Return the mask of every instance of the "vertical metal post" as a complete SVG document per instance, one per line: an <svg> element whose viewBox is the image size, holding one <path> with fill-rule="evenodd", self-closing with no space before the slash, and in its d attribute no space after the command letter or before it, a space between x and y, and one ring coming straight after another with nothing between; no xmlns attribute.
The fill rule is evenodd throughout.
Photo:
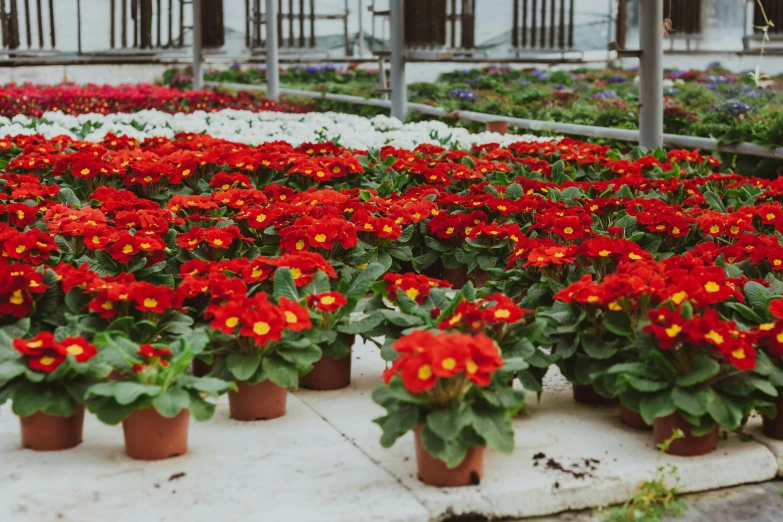
<svg viewBox="0 0 783 522"><path fill-rule="evenodd" d="M663 45L662 32L663 0L640 0L640 47L641 51L640 62L640 104L639 113L640 145L647 148L656 148L663 145Z"/></svg>
<svg viewBox="0 0 783 522"><path fill-rule="evenodd" d="M192 32L193 42L192 48L193 52L193 90L201 90L203 86L202 51L202 35L203 31L202 10L202 0L192 0L193 14L193 28Z"/></svg>
<svg viewBox="0 0 783 522"><path fill-rule="evenodd" d="M386 77L385 64L383 56L379 56L378 61L379 59L379 76L381 87L382 92L382 96L381 96L383 100L388 100L387 83Z"/></svg>
<svg viewBox="0 0 783 522"><path fill-rule="evenodd" d="M358 36L359 40L358 45L358 55L361 59L364 56L365 52L364 32L363 25L363 21L364 13L363 9L362 0L358 0L358 7L357 11L359 16L358 17L358 21L359 25L358 30Z"/></svg>
<svg viewBox="0 0 783 522"><path fill-rule="evenodd" d="M405 122L407 114L407 97L405 77L405 58L404 54L405 50L404 35L404 9L403 0L390 0L390 21L391 69L391 86L392 92L391 115Z"/></svg>
<svg viewBox="0 0 783 522"><path fill-rule="evenodd" d="M77 12L77 37L78 55L81 56L82 54L82 34L81 27L82 29L81 22L81 1L77 0L76 4Z"/></svg>
<svg viewBox="0 0 783 522"><path fill-rule="evenodd" d="M267 91L267 98L275 101L279 101L279 68L277 23L278 21L277 0L266 0L266 69Z"/></svg>

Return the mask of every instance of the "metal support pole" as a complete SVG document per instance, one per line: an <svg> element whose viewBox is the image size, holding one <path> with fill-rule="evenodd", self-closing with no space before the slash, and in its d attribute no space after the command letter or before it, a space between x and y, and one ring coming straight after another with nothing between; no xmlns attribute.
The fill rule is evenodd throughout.
<svg viewBox="0 0 783 522"><path fill-rule="evenodd" d="M363 10L362 0L358 0L358 10L357 8L359 26L358 31L358 36L359 40L358 45L358 57L364 57L365 51L364 33L363 24L364 11Z"/></svg>
<svg viewBox="0 0 783 522"><path fill-rule="evenodd" d="M203 31L202 10L202 0L192 0L193 14L193 28L192 32L193 42L193 90L201 90L203 86L202 51L202 35Z"/></svg>
<svg viewBox="0 0 783 522"><path fill-rule="evenodd" d="M391 78L392 100L391 115L405 122L407 114L407 97L405 77L405 66L404 23L403 0L390 0L390 12Z"/></svg>
<svg viewBox="0 0 783 522"><path fill-rule="evenodd" d="M279 101L279 66L277 25L278 17L277 0L266 0L266 12L265 16L266 30L266 69L267 91L267 98L271 99L275 101Z"/></svg>
<svg viewBox="0 0 783 522"><path fill-rule="evenodd" d="M379 56L379 67L380 87L382 94L381 98L384 100L388 100L387 85L385 66L385 64L383 56Z"/></svg>
<svg viewBox="0 0 783 522"><path fill-rule="evenodd" d="M662 32L663 0L640 0L640 47L641 51L640 62L640 82L639 86L640 92L639 123L640 134L639 145L648 148L655 148L663 146L663 45Z"/></svg>

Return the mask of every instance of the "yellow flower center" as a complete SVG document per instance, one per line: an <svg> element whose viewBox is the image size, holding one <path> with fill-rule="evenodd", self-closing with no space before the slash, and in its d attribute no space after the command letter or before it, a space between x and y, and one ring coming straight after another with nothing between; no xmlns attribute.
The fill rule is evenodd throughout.
<svg viewBox="0 0 783 522"><path fill-rule="evenodd" d="M509 318L511 314L511 312L507 309L499 309L494 312L494 314L495 318L502 319Z"/></svg>
<svg viewBox="0 0 783 522"><path fill-rule="evenodd" d="M254 323L253 328L253 332L258 335L265 335L269 332L271 328L269 324L260 320L259 322Z"/></svg>
<svg viewBox="0 0 783 522"><path fill-rule="evenodd" d="M716 344L721 345L724 341L724 340L723 336L713 330L710 330L705 336L706 339L710 340Z"/></svg>
<svg viewBox="0 0 783 522"><path fill-rule="evenodd" d="M329 305L333 304L337 300L332 296L325 296L320 299L320 303L324 305Z"/></svg>
<svg viewBox="0 0 783 522"><path fill-rule="evenodd" d="M315 239L316 242L322 243L326 241L326 235L324 234L317 234L314 239Z"/></svg>
<svg viewBox="0 0 783 522"><path fill-rule="evenodd" d="M18 305L22 304L24 302L24 298L22 293L21 290L15 290L12 295L9 299L10 304Z"/></svg>
<svg viewBox="0 0 783 522"><path fill-rule="evenodd" d="M149 308L153 308L157 306L158 304L157 300L153 298L145 298L143 302L143 306Z"/></svg>
<svg viewBox="0 0 783 522"><path fill-rule="evenodd" d="M665 329L665 331L668 337L673 338L677 336L682 330L682 327L676 324L674 324L669 327Z"/></svg>
<svg viewBox="0 0 783 522"><path fill-rule="evenodd" d="M444 359L441 364L442 367L447 370L451 370L455 368L456 366L456 360L453 358L449 357L449 358Z"/></svg>
<svg viewBox="0 0 783 522"><path fill-rule="evenodd" d="M74 356L78 356L84 353L84 350L82 346L75 344L74 344L67 347L66 350L69 354Z"/></svg>
<svg viewBox="0 0 783 522"><path fill-rule="evenodd" d="M471 374L475 374L478 369L478 365L472 360L467 360L466 365L466 369L467 373Z"/></svg>
<svg viewBox="0 0 783 522"><path fill-rule="evenodd" d="M284 314L286 321L290 324L294 324L298 322L298 318L297 317L293 312L289 311L285 311Z"/></svg>
<svg viewBox="0 0 783 522"><path fill-rule="evenodd" d="M708 281L704 286L705 290L710 293L714 293L720 291L720 285L713 281Z"/></svg>
<svg viewBox="0 0 783 522"><path fill-rule="evenodd" d="M420 380L425 380L429 379L432 375L432 369L430 365L425 364L419 368L417 375Z"/></svg>
<svg viewBox="0 0 783 522"><path fill-rule="evenodd" d="M231 317L227 319L226 318L225 324L227 327L232 328L236 327L239 321L239 317Z"/></svg>

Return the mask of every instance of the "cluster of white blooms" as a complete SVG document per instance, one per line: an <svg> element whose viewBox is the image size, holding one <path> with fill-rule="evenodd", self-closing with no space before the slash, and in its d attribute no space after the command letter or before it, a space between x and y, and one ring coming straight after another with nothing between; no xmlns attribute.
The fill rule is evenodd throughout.
<svg viewBox="0 0 783 522"><path fill-rule="evenodd" d="M470 134L469 130L449 126L442 122L430 121L404 124L398 119L380 115L370 119L359 116L340 113L317 113L293 114L225 109L218 112L202 112L169 114L155 110L145 110L134 113L67 115L61 112L46 112L39 119L18 115L10 119L0 116L0 137L39 133L48 138L63 135L76 139L98 142L108 133L140 139L159 136L172 137L178 132L203 133L216 138L253 145L279 140L288 142L295 146L305 142L333 141L343 146L356 149L376 149L386 145L410 150L421 144L437 144L456 149L469 149L473 144L498 143L503 146L520 141L547 141L551 139L528 135L504 135L488 132Z"/></svg>

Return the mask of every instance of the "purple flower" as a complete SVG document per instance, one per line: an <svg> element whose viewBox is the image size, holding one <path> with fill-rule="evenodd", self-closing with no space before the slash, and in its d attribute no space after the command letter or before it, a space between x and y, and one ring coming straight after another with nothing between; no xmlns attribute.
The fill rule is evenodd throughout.
<svg viewBox="0 0 783 522"><path fill-rule="evenodd" d="M732 115L743 114L754 109L752 105L744 103L740 102L728 102L723 106L724 111Z"/></svg>
<svg viewBox="0 0 783 522"><path fill-rule="evenodd" d="M617 98L617 94L613 91L601 91L593 95L594 98L601 99L612 99Z"/></svg>
<svg viewBox="0 0 783 522"><path fill-rule="evenodd" d="M613 76L615 77L611 77L607 80L608 82L609 83L626 83L627 79L625 77Z"/></svg>
<svg viewBox="0 0 783 522"><path fill-rule="evenodd" d="M461 89L453 89L448 93L452 96L460 100L464 101L475 102L478 98L476 94L469 90Z"/></svg>
<svg viewBox="0 0 783 522"><path fill-rule="evenodd" d="M234 71L239 71L241 70L241 66L239 63L235 62L231 65L230 69Z"/></svg>

